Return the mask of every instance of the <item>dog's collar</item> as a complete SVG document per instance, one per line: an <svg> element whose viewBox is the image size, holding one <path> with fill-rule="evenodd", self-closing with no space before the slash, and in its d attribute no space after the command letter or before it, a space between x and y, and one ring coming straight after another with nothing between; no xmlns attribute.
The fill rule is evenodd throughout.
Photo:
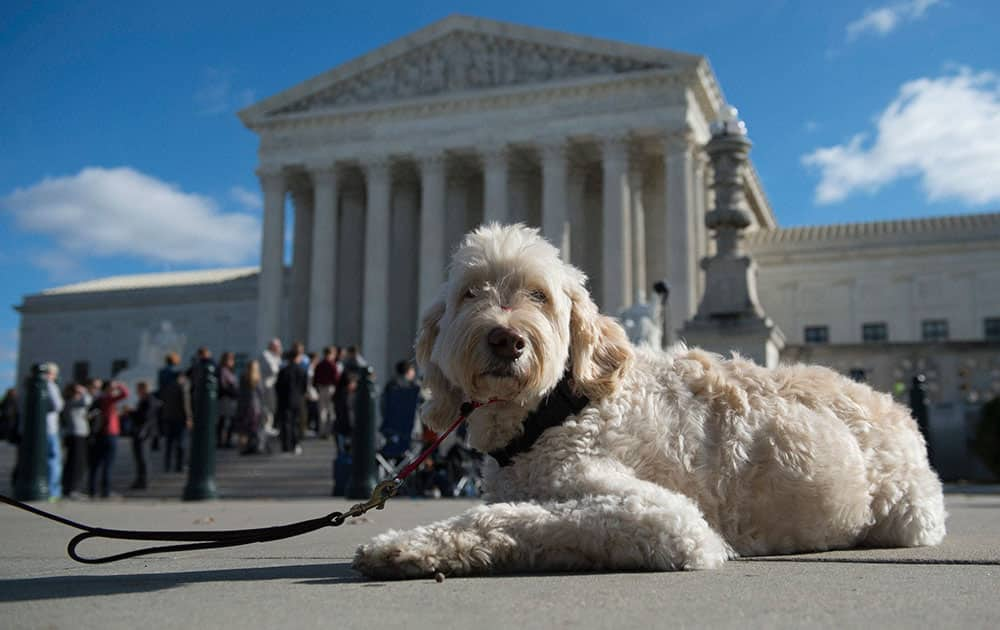
<svg viewBox="0 0 1000 630"><path fill-rule="evenodd" d="M504 447L487 453L496 460L501 468L511 464L515 456L530 450L539 437L549 428L561 425L569 416L577 414L589 404L589 399L585 396L574 393L571 376L566 374L547 397L524 419L524 432L515 438Z"/></svg>

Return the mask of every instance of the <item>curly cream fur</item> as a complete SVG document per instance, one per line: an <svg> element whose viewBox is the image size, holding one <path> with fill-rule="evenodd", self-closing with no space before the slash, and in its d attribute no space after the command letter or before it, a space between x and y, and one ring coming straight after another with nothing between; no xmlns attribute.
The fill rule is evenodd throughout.
<svg viewBox="0 0 1000 630"><path fill-rule="evenodd" d="M583 273L558 259L558 251L529 228L493 224L470 233L455 254L439 304L429 309L417 341L417 358L433 397L423 410L426 423L439 430L453 421L463 400L504 400L476 410L468 420L472 445L485 452L504 445L521 431L523 419L569 370L575 386L592 401L580 414L545 432L531 449L502 470L490 459L485 472L489 503L452 519L408 531L390 531L358 549L354 566L368 576L388 578L535 570L594 569L712 569L735 555L805 552L863 545L900 546L935 545L945 536L942 486L928 463L924 441L908 411L887 396L818 366L788 365L769 370L738 357L730 359L679 344L664 352L631 348L617 322L600 314L587 293ZM510 374L497 375L485 336L498 324L516 329L526 338L526 349Z"/></svg>

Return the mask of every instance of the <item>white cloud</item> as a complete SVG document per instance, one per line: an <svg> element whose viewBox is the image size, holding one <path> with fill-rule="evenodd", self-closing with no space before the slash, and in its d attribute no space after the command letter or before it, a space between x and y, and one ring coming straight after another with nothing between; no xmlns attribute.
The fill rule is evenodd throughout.
<svg viewBox="0 0 1000 630"><path fill-rule="evenodd" d="M889 35L901 22L920 19L930 7L939 4L942 0L911 0L891 4L867 10L862 17L848 24L846 28L848 41L852 41L865 34L874 34L880 36Z"/></svg>
<svg viewBox="0 0 1000 630"><path fill-rule="evenodd" d="M22 229L51 236L67 258L130 255L158 262L192 264L240 264L252 260L257 252L259 237L259 224L256 218L243 213L223 213L213 200L205 196L183 192L175 186L127 167L108 169L89 166L76 175L48 178L27 188L19 189L0 199L0 206L11 212ZM65 261L55 251L48 256L58 268L65 268Z"/></svg>
<svg viewBox="0 0 1000 630"><path fill-rule="evenodd" d="M896 97L877 118L874 141L868 142L867 134L859 133L844 144L817 149L802 158L805 164L819 169L821 177L814 196L819 204L837 202L858 191L875 192L888 183L904 177L918 176L929 200L955 199L970 205L978 205L1000 201L1000 77L990 72L974 73L965 67L955 73L936 78L923 78L904 83Z"/></svg>
<svg viewBox="0 0 1000 630"><path fill-rule="evenodd" d="M262 208L262 200L260 194L240 186L233 186L230 190L230 198L247 209L254 210Z"/></svg>
<svg viewBox="0 0 1000 630"><path fill-rule="evenodd" d="M255 93L252 89L244 88L236 88L233 84L231 73L217 68L206 68L203 73L201 85L195 93L194 98L201 114L208 115L214 115L224 113L251 105L255 99Z"/></svg>
<svg viewBox="0 0 1000 630"><path fill-rule="evenodd" d="M89 278L91 274L83 265L85 261L79 254L57 249L50 249L46 251L36 251L28 255L28 261L37 267L47 272L49 280L53 282L66 283L81 281Z"/></svg>

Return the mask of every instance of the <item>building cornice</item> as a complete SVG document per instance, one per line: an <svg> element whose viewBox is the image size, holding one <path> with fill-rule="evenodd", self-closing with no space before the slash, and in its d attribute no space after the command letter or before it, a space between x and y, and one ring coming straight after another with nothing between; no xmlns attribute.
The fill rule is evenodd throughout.
<svg viewBox="0 0 1000 630"><path fill-rule="evenodd" d="M798 227L757 231L747 236L746 244L756 260L762 263L783 263L842 259L845 252L850 252L852 257L910 256L918 254L961 252L984 250L1000 251L1000 213L989 213L871 222Z"/></svg>
<svg viewBox="0 0 1000 630"><path fill-rule="evenodd" d="M554 102L565 98L598 96L633 90L638 87L686 85L690 79L690 73L669 69L654 69L622 74L561 80L544 83L462 91L381 103L374 103L296 113L283 114L247 126L261 133L378 122L392 120L411 119L470 112L489 111Z"/></svg>

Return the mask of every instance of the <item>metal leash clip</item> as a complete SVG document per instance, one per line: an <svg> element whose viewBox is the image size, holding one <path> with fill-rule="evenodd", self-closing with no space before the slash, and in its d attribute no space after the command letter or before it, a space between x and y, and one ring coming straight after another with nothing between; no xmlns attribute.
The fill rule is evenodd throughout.
<svg viewBox="0 0 1000 630"><path fill-rule="evenodd" d="M365 502L356 504L350 507L346 512L333 514L333 525L337 526L341 524L348 518L352 518L360 516L373 509L384 509L386 501L396 495L403 481L397 478L393 478L379 483L374 489L370 498Z"/></svg>

